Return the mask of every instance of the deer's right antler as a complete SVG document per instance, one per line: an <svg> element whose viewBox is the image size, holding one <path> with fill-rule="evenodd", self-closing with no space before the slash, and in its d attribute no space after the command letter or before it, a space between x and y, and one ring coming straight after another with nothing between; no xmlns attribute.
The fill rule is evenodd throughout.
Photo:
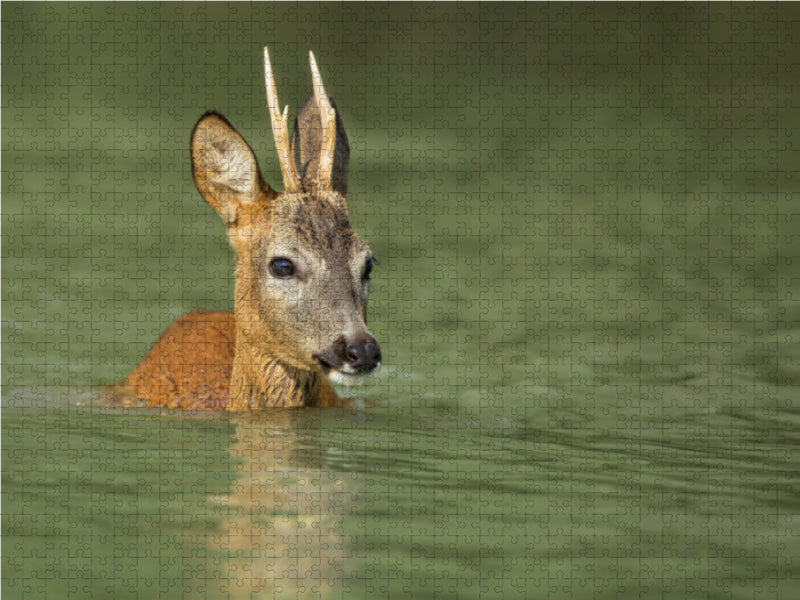
<svg viewBox="0 0 800 600"><path fill-rule="evenodd" d="M309 52L310 63L315 97L319 109L322 128L322 143L319 160L319 168L317 180L324 188L329 189L331 185L331 177L333 169L336 138L336 113L324 88L322 80L313 52Z"/></svg>

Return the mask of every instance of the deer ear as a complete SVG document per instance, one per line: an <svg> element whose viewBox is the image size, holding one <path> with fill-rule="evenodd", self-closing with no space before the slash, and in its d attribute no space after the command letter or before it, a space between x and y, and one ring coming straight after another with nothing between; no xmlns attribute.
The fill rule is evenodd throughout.
<svg viewBox="0 0 800 600"><path fill-rule="evenodd" d="M333 152L333 165L329 176L331 181L320 181L320 165L324 147L324 130L320 115L320 108L314 95L311 95L298 113L291 141L291 152L296 164L299 175L306 190L316 188L331 189L346 197L349 171L349 144L340 115L332 98L328 97L331 106L335 112L336 136Z"/></svg>
<svg viewBox="0 0 800 600"><path fill-rule="evenodd" d="M248 204L257 201L267 186L263 181L256 159L251 149L245 141L221 115L211 112L202 116L193 130L191 140L192 170L195 183L204 200L220 215L226 224L235 223L238 206Z"/></svg>

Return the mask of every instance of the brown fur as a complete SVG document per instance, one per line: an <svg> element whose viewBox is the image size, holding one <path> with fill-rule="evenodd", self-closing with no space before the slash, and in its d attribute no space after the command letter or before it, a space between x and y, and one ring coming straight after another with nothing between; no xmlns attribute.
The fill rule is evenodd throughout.
<svg viewBox="0 0 800 600"><path fill-rule="evenodd" d="M250 366L245 370L251 377L241 377L232 384L231 377L235 353L236 328L234 312L204 312L198 311L181 317L168 327L139 364L123 383L125 391L137 398L145 399L149 405L184 409L247 410L251 405L229 403L229 397L256 399L255 406L294 406L311 405L323 407L335 407L338 398L327 380L317 372L285 369L278 361L260 363L259 359L252 357L241 362Z"/></svg>
<svg viewBox="0 0 800 600"><path fill-rule="evenodd" d="M228 386L231 375L236 337L234 315L230 312L196 312L182 317L170 325L123 384L138 398L146 399L149 404L173 408L193 408L224 409L228 402Z"/></svg>
<svg viewBox="0 0 800 600"><path fill-rule="evenodd" d="M235 312L195 312L172 323L122 385L125 391L151 405L176 408L244 410L254 408L304 406L334 406L338 397L323 375L323 370L344 373L343 378L365 375L380 365L380 353L365 324L368 281L362 274L371 257L368 246L352 231L346 209L346 137L338 115L334 168L329 181L322 181L312 167L316 162L298 165L302 189L295 192L278 193L265 183L251 149L222 116L211 112L200 118L192 135L191 149L194 180L203 198L222 217L230 243L236 253ZM306 130L313 121L306 107L294 141L302 146L304 156L309 156L321 142L319 133ZM290 278L272 275L271 260L290 259L297 270ZM369 357L361 360L351 351L356 348Z"/></svg>

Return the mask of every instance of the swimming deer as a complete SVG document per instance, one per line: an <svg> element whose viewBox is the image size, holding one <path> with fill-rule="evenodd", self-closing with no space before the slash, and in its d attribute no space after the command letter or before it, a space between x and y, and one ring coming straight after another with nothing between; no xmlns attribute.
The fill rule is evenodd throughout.
<svg viewBox="0 0 800 600"><path fill-rule="evenodd" d="M194 312L175 321L165 331L122 385L129 393L151 405L186 408L226 408L233 411L267 407L332 406L337 396L324 376L338 383L356 385L380 367L381 352L365 323L370 276L374 261L371 251L350 226L346 198L350 147L337 109L324 87L313 53L309 53L314 93L298 112L290 145L288 134L288 105L281 113L267 48L264 53L266 91L274 138L282 173L284 192L278 192L265 183L251 148L222 115L211 111L201 117L191 135L192 176L202 197L221 217L236 258L234 312Z"/></svg>

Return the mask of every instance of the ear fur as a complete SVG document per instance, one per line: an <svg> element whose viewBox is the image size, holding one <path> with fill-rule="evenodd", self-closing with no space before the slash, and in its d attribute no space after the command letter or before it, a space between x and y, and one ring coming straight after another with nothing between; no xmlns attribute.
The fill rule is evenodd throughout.
<svg viewBox="0 0 800 600"><path fill-rule="evenodd" d="M202 197L220 216L227 226L235 222L239 206L257 201L264 191L269 189L264 182L254 154L249 146L222 115L214 112L208 112L200 118L192 133L191 140L192 172L195 183Z"/></svg>

